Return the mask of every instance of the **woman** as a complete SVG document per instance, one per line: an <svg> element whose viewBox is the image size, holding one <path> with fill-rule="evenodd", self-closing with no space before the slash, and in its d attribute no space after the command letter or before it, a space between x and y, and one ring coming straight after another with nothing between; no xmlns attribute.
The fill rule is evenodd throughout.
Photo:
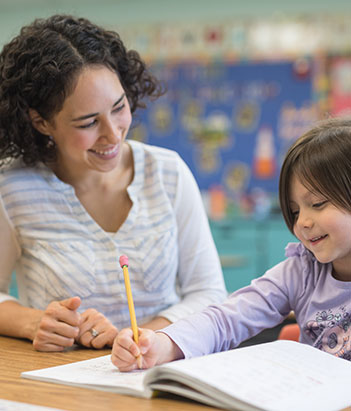
<svg viewBox="0 0 351 411"><path fill-rule="evenodd" d="M76 342L85 346L97 348L112 344L119 328L129 324L129 315L121 268L118 263L119 255L128 254L133 294L138 323L146 328L159 329L211 303L224 299L225 289L219 262L197 186L189 170L176 153L126 139L136 109L144 106L143 97L158 97L161 93L159 85L135 51L127 51L117 33L105 30L86 20L57 14L47 19L39 19L21 30L20 34L4 47L0 57L0 157L3 161L0 177L0 243L2 267L0 273L0 334L30 339L37 350L60 351ZM12 269L16 271L19 293L19 301L7 295Z"/></svg>

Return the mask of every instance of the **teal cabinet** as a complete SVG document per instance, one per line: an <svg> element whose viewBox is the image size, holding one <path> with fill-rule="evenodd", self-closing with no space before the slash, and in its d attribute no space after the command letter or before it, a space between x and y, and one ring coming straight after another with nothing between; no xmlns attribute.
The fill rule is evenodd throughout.
<svg viewBox="0 0 351 411"><path fill-rule="evenodd" d="M256 276L257 265L256 256L251 252L255 242L255 226L252 221L237 220L231 221L212 222L210 223L213 236L220 258L226 284L228 291L233 291L246 285Z"/></svg>
<svg viewBox="0 0 351 411"><path fill-rule="evenodd" d="M262 221L258 221L251 219L241 218L219 221L210 221L210 225L212 233L220 258L223 270L224 277L227 289L231 292L250 284L253 279L262 275L269 268L281 261L285 258L284 249L288 242L296 241L296 238L290 233L281 217L274 217Z"/></svg>
<svg viewBox="0 0 351 411"><path fill-rule="evenodd" d="M267 265L266 269L272 267L285 259L285 248L289 242L298 242L297 238L289 231L283 219L276 218L269 221L269 227L267 231Z"/></svg>
<svg viewBox="0 0 351 411"><path fill-rule="evenodd" d="M17 287L16 278L15 272L12 273L12 274L10 286L10 295L15 297L18 298L18 291Z"/></svg>

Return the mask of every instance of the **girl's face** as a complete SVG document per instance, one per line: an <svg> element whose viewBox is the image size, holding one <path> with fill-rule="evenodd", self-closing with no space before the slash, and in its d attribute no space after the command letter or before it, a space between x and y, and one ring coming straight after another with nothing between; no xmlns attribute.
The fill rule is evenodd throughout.
<svg viewBox="0 0 351 411"><path fill-rule="evenodd" d="M121 162L124 141L127 135L132 119L129 104L119 79L117 75L107 68L102 67L87 67L79 76L77 84L72 94L67 97L60 112L55 115L48 127L47 134L51 135L57 146L58 155L57 172L67 177L80 175L89 169L101 172L107 172L116 168Z"/></svg>
<svg viewBox="0 0 351 411"><path fill-rule="evenodd" d="M332 263L336 278L351 281L351 213L336 207L322 196L318 194L311 193L301 182L295 175L291 181L290 202L290 207L292 212L295 217L294 229L294 233L299 240L311 251L319 262L324 263Z"/></svg>

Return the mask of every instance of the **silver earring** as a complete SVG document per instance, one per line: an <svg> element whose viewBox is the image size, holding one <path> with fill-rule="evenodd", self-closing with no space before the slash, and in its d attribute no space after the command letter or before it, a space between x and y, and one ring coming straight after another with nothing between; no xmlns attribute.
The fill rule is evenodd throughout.
<svg viewBox="0 0 351 411"><path fill-rule="evenodd" d="M52 137L53 136L48 136L47 148L51 148L54 147L55 143Z"/></svg>

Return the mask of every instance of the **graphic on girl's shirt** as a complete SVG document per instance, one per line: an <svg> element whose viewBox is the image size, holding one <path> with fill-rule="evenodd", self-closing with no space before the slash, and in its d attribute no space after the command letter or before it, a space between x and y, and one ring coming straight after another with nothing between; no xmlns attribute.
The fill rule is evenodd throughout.
<svg viewBox="0 0 351 411"><path fill-rule="evenodd" d="M332 310L317 312L316 315L315 320L311 320L307 322L304 328L304 332L314 341L314 346L321 350L347 360L351 360L351 310L344 306L341 306L335 315Z"/></svg>

